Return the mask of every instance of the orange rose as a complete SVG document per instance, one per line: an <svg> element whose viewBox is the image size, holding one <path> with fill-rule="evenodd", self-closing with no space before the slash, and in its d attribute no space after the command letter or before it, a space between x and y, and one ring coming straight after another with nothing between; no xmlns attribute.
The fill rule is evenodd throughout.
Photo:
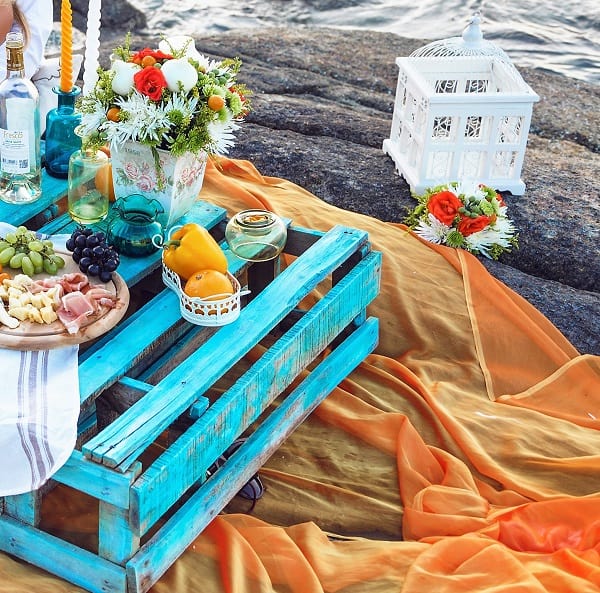
<svg viewBox="0 0 600 593"><path fill-rule="evenodd" d="M140 64L143 58L147 56L153 57L157 62L168 59L173 59L173 56L169 54L166 54L159 50L153 50L147 47L132 55L130 61L135 63Z"/></svg>
<svg viewBox="0 0 600 593"><path fill-rule="evenodd" d="M134 84L136 89L142 94L147 96L154 101L159 101L161 98L163 90L167 87L167 84L164 76L160 69L151 66L142 69L135 73L134 78Z"/></svg>
<svg viewBox="0 0 600 593"><path fill-rule="evenodd" d="M437 219L444 224L450 226L458 213L458 210L463 204L455 194L450 191L442 191L432 195L428 202L428 211Z"/></svg>
<svg viewBox="0 0 600 593"><path fill-rule="evenodd" d="M490 217L481 215L476 218L462 217L458 224L457 229L461 234L465 237L480 231L484 229L491 221Z"/></svg>

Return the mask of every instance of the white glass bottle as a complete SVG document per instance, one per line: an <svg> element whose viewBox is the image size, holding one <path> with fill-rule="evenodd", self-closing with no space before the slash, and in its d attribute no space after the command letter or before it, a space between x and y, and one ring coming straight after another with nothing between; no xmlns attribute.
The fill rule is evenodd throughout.
<svg viewBox="0 0 600 593"><path fill-rule="evenodd" d="M41 196L41 164L39 94L33 83L25 76L23 52L23 35L18 32L9 32L6 38L7 64L7 78L0 83L0 200L11 203L25 203L34 201Z"/></svg>

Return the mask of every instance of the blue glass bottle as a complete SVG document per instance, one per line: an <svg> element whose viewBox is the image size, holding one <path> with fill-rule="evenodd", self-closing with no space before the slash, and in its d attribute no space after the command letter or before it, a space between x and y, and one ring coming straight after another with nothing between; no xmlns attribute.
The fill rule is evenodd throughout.
<svg viewBox="0 0 600 593"><path fill-rule="evenodd" d="M69 162L70 156L81 148L81 138L75 131L81 122L81 114L75 111L75 101L81 91L76 85L71 91L65 92L56 87L52 90L58 95L58 106L48 112L46 120L45 155L45 166L48 173L54 177L63 178L68 178Z"/></svg>

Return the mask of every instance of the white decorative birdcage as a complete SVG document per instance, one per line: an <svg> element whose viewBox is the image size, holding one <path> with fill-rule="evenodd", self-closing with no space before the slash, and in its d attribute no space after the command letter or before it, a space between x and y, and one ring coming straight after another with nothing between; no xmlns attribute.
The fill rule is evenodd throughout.
<svg viewBox="0 0 600 593"><path fill-rule="evenodd" d="M538 95L529 87L504 53L476 39L477 35L470 32L475 41L467 42L464 38L469 26L463 35L462 47L458 42L446 43L429 44L429 50L396 60L399 75L390 137L383 142L383 150L394 160L397 169L410 186L413 193L419 194L429 187L448 181L474 180L499 190L522 196L526 188L521 173L534 102L539 100Z"/></svg>

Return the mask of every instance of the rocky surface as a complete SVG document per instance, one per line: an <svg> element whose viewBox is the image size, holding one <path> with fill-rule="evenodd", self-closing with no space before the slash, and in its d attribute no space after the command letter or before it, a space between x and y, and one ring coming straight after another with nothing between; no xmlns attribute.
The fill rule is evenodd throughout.
<svg viewBox="0 0 600 593"><path fill-rule="evenodd" d="M382 151L382 141L389 136L398 73L394 58L407 55L426 43L422 40L411 40L387 33L295 27L237 31L196 38L197 50L214 57L240 57L244 64L240 79L253 89L253 111L242 128L231 156L251 160L263 174L289 178L329 203L388 221L401 221L414 203L408 184L396 173L393 161ZM497 262L483 260L490 272L542 310L582 353L600 354L600 182L600 88L539 70L519 69L541 100L535 106L522 176L527 186L525 196L506 195L510 215L519 230L520 248ZM132 28L113 22L102 31L101 61L106 65L111 51L129 28L135 30L134 44L153 44L157 36L143 29L143 16L133 11L126 22L141 22Z"/></svg>

